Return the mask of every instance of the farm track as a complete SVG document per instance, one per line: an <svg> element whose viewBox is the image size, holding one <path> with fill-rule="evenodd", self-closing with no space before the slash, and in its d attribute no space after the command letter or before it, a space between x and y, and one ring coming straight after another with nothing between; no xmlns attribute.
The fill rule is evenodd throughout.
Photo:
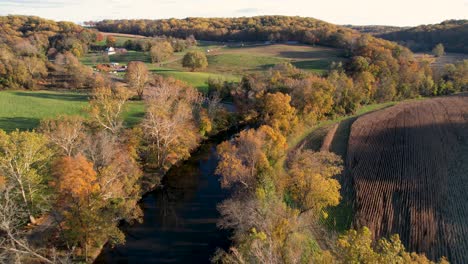
<svg viewBox="0 0 468 264"><path fill-rule="evenodd" d="M468 94L459 95L414 102L403 103L396 106L361 117L353 123L348 145L347 166L355 195L355 226L368 226L373 232L374 238L385 237L395 233L399 234L408 250L425 253L433 261L445 255L452 263L468 263L468 102Z"/></svg>

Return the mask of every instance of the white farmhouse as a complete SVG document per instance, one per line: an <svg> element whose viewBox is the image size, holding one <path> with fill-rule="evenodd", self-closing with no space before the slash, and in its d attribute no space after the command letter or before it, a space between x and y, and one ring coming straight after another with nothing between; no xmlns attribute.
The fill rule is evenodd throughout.
<svg viewBox="0 0 468 264"><path fill-rule="evenodd" d="M115 47L108 47L110 48L106 48L106 51L107 55L112 55L116 54L116 52L114 48Z"/></svg>

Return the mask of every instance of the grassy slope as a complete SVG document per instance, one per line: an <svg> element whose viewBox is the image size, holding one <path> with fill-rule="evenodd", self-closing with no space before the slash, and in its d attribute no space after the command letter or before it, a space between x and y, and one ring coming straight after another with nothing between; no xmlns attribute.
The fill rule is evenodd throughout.
<svg viewBox="0 0 468 264"><path fill-rule="evenodd" d="M33 129L37 127L41 119L56 117L60 115L80 115L86 117L87 113L85 109L88 105L88 96L85 94L66 92L38 91L37 92L19 91L2 91L0 94L0 129L11 131L15 129L26 130ZM144 105L140 102L130 102L124 116L126 125L131 126L135 124L140 120L144 113Z"/></svg>

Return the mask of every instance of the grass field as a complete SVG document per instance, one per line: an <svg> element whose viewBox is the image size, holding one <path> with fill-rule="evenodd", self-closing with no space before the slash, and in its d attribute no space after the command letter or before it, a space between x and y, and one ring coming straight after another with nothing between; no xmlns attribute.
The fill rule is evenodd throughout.
<svg viewBox="0 0 468 264"><path fill-rule="evenodd" d="M207 88L207 81L209 77L219 78L236 81L240 79L242 75L255 72L264 71L280 63L289 62L301 69L321 73L327 70L332 61L344 61L342 50L323 47L317 47L306 45L292 45L282 44L266 45L255 43L248 43L244 44L236 43L229 43L229 45L217 42L208 42L200 41L198 46L191 48L206 52L209 64L208 68L198 72L191 72L181 66L181 61L185 52L176 53L165 62L158 65L152 64L148 53L139 51L128 51L128 53L121 55L113 55L109 56L109 61L105 61L105 57L98 53L89 53L81 59L82 63L89 66L94 66L98 63L109 62L115 62L125 65L132 61L142 61L146 63L148 67L152 72L166 76L171 76L175 78L186 82L204 92ZM130 37L126 35L116 37L118 41L124 41Z"/></svg>
<svg viewBox="0 0 468 264"><path fill-rule="evenodd" d="M16 129L23 130L29 130L37 127L41 119L56 117L60 115L80 115L86 117L87 113L85 108L88 106L88 95L78 93L62 92L40 91L33 92L23 91L2 91L0 94L0 129L7 131L11 131ZM144 105L140 102L129 102L124 117L126 126L134 126L144 116Z"/></svg>

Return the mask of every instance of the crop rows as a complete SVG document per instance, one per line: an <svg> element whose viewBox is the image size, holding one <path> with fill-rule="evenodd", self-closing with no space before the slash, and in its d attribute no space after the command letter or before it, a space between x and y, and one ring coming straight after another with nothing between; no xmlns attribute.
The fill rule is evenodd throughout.
<svg viewBox="0 0 468 264"><path fill-rule="evenodd" d="M445 255L452 263L468 263L468 95L454 96L406 103L361 117L353 124L349 141L347 163L355 196L355 226L368 226L373 232L375 238L398 233L406 247L412 251L423 252L433 260Z"/></svg>

